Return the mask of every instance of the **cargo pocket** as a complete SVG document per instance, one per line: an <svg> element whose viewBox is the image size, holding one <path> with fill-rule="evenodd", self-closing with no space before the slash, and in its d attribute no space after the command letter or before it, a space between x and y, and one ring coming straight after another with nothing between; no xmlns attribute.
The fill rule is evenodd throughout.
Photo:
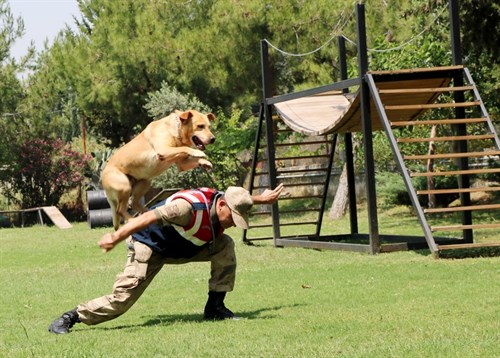
<svg viewBox="0 0 500 358"><path fill-rule="evenodd" d="M147 270L148 266L148 262L153 252L149 247L139 242L135 241L133 244L135 253L134 254L135 275L137 279L142 280L146 277Z"/></svg>

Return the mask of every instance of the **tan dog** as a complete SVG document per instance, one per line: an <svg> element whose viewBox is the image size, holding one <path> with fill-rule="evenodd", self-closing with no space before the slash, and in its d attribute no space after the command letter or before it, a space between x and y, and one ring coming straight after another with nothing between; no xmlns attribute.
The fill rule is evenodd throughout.
<svg viewBox="0 0 500 358"><path fill-rule="evenodd" d="M101 181L113 213L113 225L116 231L120 224L120 218L127 220L131 218L128 209L129 197L131 201L131 208L138 212L143 212L147 209L140 203L140 199L146 194L150 187L152 178L159 175L170 166L175 163L180 171L185 171L201 165L210 170L212 166L203 151L206 145L214 143L215 138L210 129L211 123L216 117L211 113L206 115L194 110L182 112L176 111L168 116L150 123L140 134L120 148L114 153L101 173Z"/></svg>

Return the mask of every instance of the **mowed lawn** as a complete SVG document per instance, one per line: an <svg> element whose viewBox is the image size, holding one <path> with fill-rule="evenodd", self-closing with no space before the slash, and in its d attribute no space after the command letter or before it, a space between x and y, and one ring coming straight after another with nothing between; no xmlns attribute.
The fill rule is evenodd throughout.
<svg viewBox="0 0 500 358"><path fill-rule="evenodd" d="M235 291L228 294L225 304L244 319L238 321L206 322L202 320L210 268L208 262L165 267L134 307L122 317L98 326L76 325L71 335L48 334L47 328L52 320L81 302L109 293L116 274L120 273L126 258L124 243L106 255L95 245L106 229L89 229L85 223L76 223L72 229L62 230L55 227L32 226L28 228L0 229L1 300L0 311L0 357L500 357L500 257L452 259L433 259L427 251L398 252L373 256L357 253L290 248L275 248L267 241L250 247L241 242L241 230L229 230L235 240L238 258L238 273Z"/></svg>

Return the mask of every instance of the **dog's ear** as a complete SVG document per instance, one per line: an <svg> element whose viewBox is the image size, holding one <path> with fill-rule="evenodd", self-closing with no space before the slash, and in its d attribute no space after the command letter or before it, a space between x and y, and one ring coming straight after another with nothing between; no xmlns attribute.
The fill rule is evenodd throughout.
<svg viewBox="0 0 500 358"><path fill-rule="evenodd" d="M178 115L181 121L182 122L183 122L191 118L193 115L191 111L187 111L183 112L179 114Z"/></svg>
<svg viewBox="0 0 500 358"><path fill-rule="evenodd" d="M214 114L213 113L209 113L208 112L207 117L210 121L215 121L216 118Z"/></svg>

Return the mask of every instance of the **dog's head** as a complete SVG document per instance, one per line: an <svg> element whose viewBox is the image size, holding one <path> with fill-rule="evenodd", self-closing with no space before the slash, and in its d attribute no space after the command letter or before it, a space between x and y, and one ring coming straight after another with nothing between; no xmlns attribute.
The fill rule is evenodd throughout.
<svg viewBox="0 0 500 358"><path fill-rule="evenodd" d="M214 114L210 113L206 115L194 110L189 110L184 112L179 111L175 111L181 123L179 130L179 135L183 144L187 146L192 146L204 151L207 144L214 144L216 138L211 131L211 124L215 119Z"/></svg>

